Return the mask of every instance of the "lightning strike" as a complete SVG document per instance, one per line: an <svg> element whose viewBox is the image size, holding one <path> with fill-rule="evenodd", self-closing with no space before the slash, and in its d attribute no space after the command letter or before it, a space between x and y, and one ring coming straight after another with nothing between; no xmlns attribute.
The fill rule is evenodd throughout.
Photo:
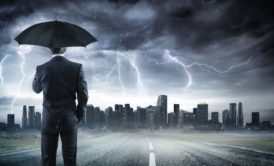
<svg viewBox="0 0 274 166"><path fill-rule="evenodd" d="M192 76L188 69L188 68L185 64L180 61L175 57L171 56L170 52L168 51L170 50L165 50L165 54L169 59L170 57L170 60L176 63L182 67L186 73L187 77L188 77L188 81L184 89L184 93L185 95L188 89L192 84Z"/></svg>
<svg viewBox="0 0 274 166"><path fill-rule="evenodd" d="M117 65L114 65L107 75L106 76L105 78L104 76L104 80L107 80L114 72L116 68L117 70L117 66L119 65L115 64Z"/></svg>
<svg viewBox="0 0 274 166"><path fill-rule="evenodd" d="M124 55L121 55L125 58L126 58L131 65L134 69L136 73L137 82L138 94L141 96L146 95L146 91L142 80L141 77L140 71L138 65L136 63L136 56L137 55L133 54L133 59L131 59L128 57Z"/></svg>
<svg viewBox="0 0 274 166"><path fill-rule="evenodd" d="M18 50L17 55L19 55L21 59L20 67L20 71L22 75L21 79L18 84L16 88L16 93L14 98L12 102L11 103L11 111L14 112L14 104L16 103L18 96L20 92L20 90L25 79L26 74L25 73L24 69L25 61L25 55L29 53L31 50L32 49L28 46L23 46L25 47L20 46Z"/></svg>
<svg viewBox="0 0 274 166"><path fill-rule="evenodd" d="M2 87L4 83L3 70L3 64L10 55L6 55L0 62L0 87Z"/></svg>
<svg viewBox="0 0 274 166"><path fill-rule="evenodd" d="M119 58L120 54L118 51L117 54L116 59L117 57L116 61L117 59L117 68L118 76L120 84L121 88L122 86L123 97L125 97L125 89L124 84L122 80L121 73L121 65L120 56Z"/></svg>
<svg viewBox="0 0 274 166"><path fill-rule="evenodd" d="M193 82L192 80L192 76L189 70L191 68L196 66L203 67L202 69L206 69L212 71L217 74L223 74L231 72L236 69L242 66L249 64L251 60L255 55L250 56L247 60L238 64L230 66L228 69L224 70L220 70L215 67L204 63L194 62L188 65L182 62L175 57L171 55L169 50L165 50L164 56L168 58L171 61L165 62L159 62L156 60L148 57L148 60L158 65L167 64L171 62L173 62L181 66L182 68L186 73L188 80L188 81L184 89L185 94L190 86L191 86Z"/></svg>

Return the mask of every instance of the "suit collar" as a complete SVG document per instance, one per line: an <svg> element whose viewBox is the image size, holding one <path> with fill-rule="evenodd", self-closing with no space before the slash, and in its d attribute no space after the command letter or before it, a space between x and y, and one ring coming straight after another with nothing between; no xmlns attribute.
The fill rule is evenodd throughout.
<svg viewBox="0 0 274 166"><path fill-rule="evenodd" d="M67 59L63 56L55 56L51 58L51 61L60 60L65 60Z"/></svg>

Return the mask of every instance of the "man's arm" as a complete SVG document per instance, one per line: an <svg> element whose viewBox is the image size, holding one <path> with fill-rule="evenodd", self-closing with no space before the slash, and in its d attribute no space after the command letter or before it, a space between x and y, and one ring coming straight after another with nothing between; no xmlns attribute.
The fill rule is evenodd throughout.
<svg viewBox="0 0 274 166"><path fill-rule="evenodd" d="M32 83L32 87L34 92L39 93L42 91L42 85L41 78L39 70L39 68L37 65L36 70L36 71L34 79Z"/></svg>
<svg viewBox="0 0 274 166"><path fill-rule="evenodd" d="M78 74L77 83L77 97L78 103L76 113L78 120L79 123L83 118L85 109L86 109L87 101L88 101L88 97L87 82L85 80L84 73L82 65L80 66L80 70Z"/></svg>

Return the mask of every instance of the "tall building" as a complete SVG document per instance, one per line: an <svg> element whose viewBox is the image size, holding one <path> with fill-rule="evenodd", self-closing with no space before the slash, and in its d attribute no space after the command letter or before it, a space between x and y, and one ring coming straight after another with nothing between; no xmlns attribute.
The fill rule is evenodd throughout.
<svg viewBox="0 0 274 166"><path fill-rule="evenodd" d="M35 128L40 129L41 129L41 113L40 112L36 112L35 117Z"/></svg>
<svg viewBox="0 0 274 166"><path fill-rule="evenodd" d="M161 121L160 117L161 115L161 111L160 107L156 106L151 106L151 105L147 107L146 110L146 124L148 128L155 128L157 129L161 127Z"/></svg>
<svg viewBox="0 0 274 166"><path fill-rule="evenodd" d="M94 109L93 105L87 105L86 114L86 127L92 129L95 127L94 124Z"/></svg>
<svg viewBox="0 0 274 166"><path fill-rule="evenodd" d="M178 120L177 127L178 129L183 128L184 122L183 124L184 114L183 112L185 111L180 110L178 114ZM194 115L193 116L194 118ZM194 124L194 121L193 122Z"/></svg>
<svg viewBox="0 0 274 166"><path fill-rule="evenodd" d="M25 104L23 107L22 120L22 128L25 129L27 128L27 108Z"/></svg>
<svg viewBox="0 0 274 166"><path fill-rule="evenodd" d="M136 126L137 124L137 128L145 128L146 124L145 125L146 121L146 109L144 108L142 108L138 106L137 109L136 119L137 123Z"/></svg>
<svg viewBox="0 0 274 166"><path fill-rule="evenodd" d="M168 127L171 128L175 128L175 120L174 122L176 114L175 112L171 112L169 113L168 114Z"/></svg>
<svg viewBox="0 0 274 166"><path fill-rule="evenodd" d="M29 120L28 124L29 128L34 128L35 126L35 106L29 106L28 113L28 118L29 116L28 120Z"/></svg>
<svg viewBox="0 0 274 166"><path fill-rule="evenodd" d="M13 114L7 114L7 126L12 127L15 125L15 115Z"/></svg>
<svg viewBox="0 0 274 166"><path fill-rule="evenodd" d="M238 107L238 112L237 121L237 125L239 128L243 128L243 119L244 121L243 114L243 107L241 102L239 102Z"/></svg>
<svg viewBox="0 0 274 166"><path fill-rule="evenodd" d="M197 120L198 125L206 125L208 122L208 104L198 104L197 107L197 115L196 113L197 117L196 116Z"/></svg>
<svg viewBox="0 0 274 166"><path fill-rule="evenodd" d="M178 114L180 109L180 105L178 104L174 104L174 113Z"/></svg>
<svg viewBox="0 0 274 166"><path fill-rule="evenodd" d="M105 126L105 115L103 110L100 110L99 113L99 118L98 127L99 127L101 128Z"/></svg>
<svg viewBox="0 0 274 166"><path fill-rule="evenodd" d="M167 96L165 95L161 95L158 97L157 104L157 105L160 109L160 127L166 127L167 125Z"/></svg>
<svg viewBox="0 0 274 166"><path fill-rule="evenodd" d="M174 104L174 114L175 112L174 119L174 124L177 128L178 122L180 108L180 105L178 104Z"/></svg>
<svg viewBox="0 0 274 166"><path fill-rule="evenodd" d="M115 104L114 117L115 128L120 129L121 129L122 125L122 119L123 113L122 115L123 111L123 105L117 104Z"/></svg>
<svg viewBox="0 0 274 166"><path fill-rule="evenodd" d="M100 108L99 107L95 107L94 110L94 117L93 117L95 128L100 127L100 119L101 121L100 116Z"/></svg>
<svg viewBox="0 0 274 166"><path fill-rule="evenodd" d="M193 108L193 113L195 122L197 122L197 115L198 109L197 108Z"/></svg>
<svg viewBox="0 0 274 166"><path fill-rule="evenodd" d="M237 104L235 103L230 103L229 108L229 114L230 126L229 124L230 128L236 128L237 124L237 112L236 107L237 109Z"/></svg>
<svg viewBox="0 0 274 166"><path fill-rule="evenodd" d="M229 112L227 109L223 111L222 114L223 126L225 129L229 128L229 122L230 124L229 117Z"/></svg>
<svg viewBox="0 0 274 166"><path fill-rule="evenodd" d="M105 124L106 128L113 128L113 118L114 120L113 115L113 111L112 107L109 107L105 109Z"/></svg>
<svg viewBox="0 0 274 166"><path fill-rule="evenodd" d="M211 115L211 119L214 123L218 123L219 121L219 113L217 112L212 112Z"/></svg>
<svg viewBox="0 0 274 166"><path fill-rule="evenodd" d="M191 126L193 126L194 125L195 117L193 113L185 111L181 111L183 115L183 127L185 128Z"/></svg>
<svg viewBox="0 0 274 166"><path fill-rule="evenodd" d="M252 126L259 126L260 124L260 116L259 112L252 112Z"/></svg>

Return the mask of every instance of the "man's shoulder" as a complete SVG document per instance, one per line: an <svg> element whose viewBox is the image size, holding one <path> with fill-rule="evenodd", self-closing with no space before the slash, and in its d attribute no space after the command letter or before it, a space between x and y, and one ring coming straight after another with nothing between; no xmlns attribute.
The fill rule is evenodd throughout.
<svg viewBox="0 0 274 166"><path fill-rule="evenodd" d="M79 69L80 67L81 69L82 64L77 62L72 61L67 59L67 60L70 64L71 66L72 64L73 68Z"/></svg>
<svg viewBox="0 0 274 166"><path fill-rule="evenodd" d="M66 64L66 66L69 66L75 69L78 69L82 67L82 64L77 62L75 62L65 58L66 59L61 62L64 64ZM40 70L44 68L47 68L48 65L48 67L52 65L51 63L54 61L49 60L49 61L44 63L37 66L37 69L41 69Z"/></svg>

